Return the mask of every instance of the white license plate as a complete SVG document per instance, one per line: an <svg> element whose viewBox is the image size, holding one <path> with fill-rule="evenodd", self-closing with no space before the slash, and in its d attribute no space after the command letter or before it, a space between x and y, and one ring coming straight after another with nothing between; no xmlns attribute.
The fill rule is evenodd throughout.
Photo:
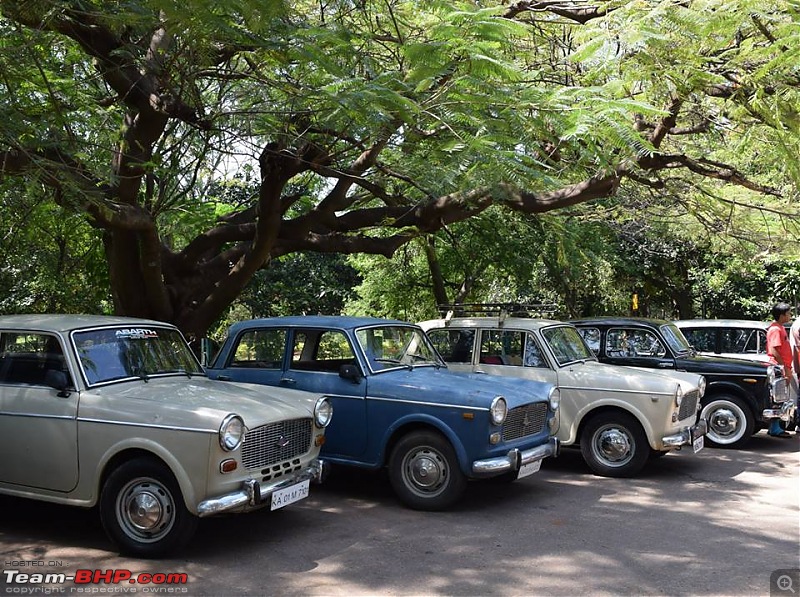
<svg viewBox="0 0 800 597"><path fill-rule="evenodd" d="M518 479L528 476L535 473L539 471L541 467L541 460L538 460L531 463L523 465L519 470L518 475Z"/></svg>
<svg viewBox="0 0 800 597"><path fill-rule="evenodd" d="M693 450L695 454L704 448L704 437L702 434L701 436L695 439L693 443Z"/></svg>
<svg viewBox="0 0 800 597"><path fill-rule="evenodd" d="M300 483L275 491L272 495L271 510L275 510L309 497L310 479Z"/></svg>

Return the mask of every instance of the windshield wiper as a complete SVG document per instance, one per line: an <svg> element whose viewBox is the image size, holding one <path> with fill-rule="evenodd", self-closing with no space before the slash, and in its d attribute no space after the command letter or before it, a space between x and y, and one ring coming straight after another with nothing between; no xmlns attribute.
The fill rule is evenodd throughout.
<svg viewBox="0 0 800 597"><path fill-rule="evenodd" d="M149 382L149 377L146 372L143 366L136 366L132 368L132 374L137 376L145 382Z"/></svg>
<svg viewBox="0 0 800 597"><path fill-rule="evenodd" d="M394 358L388 358L383 357L379 358L372 359L376 362L384 363L393 364L406 367L410 370L413 370L413 365L407 363L403 363L401 360Z"/></svg>

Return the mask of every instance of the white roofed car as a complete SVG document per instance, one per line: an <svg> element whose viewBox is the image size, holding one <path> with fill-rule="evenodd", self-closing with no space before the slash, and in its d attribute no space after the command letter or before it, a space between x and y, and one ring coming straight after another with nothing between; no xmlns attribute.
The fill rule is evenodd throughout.
<svg viewBox="0 0 800 597"><path fill-rule="evenodd" d="M769 358L766 351L766 333L769 323L763 321L728 319L693 319L689 320L677 320L673 322L682 332L694 350L703 355L746 359L769 362Z"/></svg>
<svg viewBox="0 0 800 597"><path fill-rule="evenodd" d="M576 329L571 325L559 321L521 317L451 317L419 323L451 369L545 381L555 384L560 389L561 399L557 437L564 446L579 446L587 464L594 473L602 476L625 477L637 475L647 463L649 458L686 447L695 452L703 448L707 422L697 420L698 408L705 386L704 377L694 374L675 372L660 373L599 363Z"/></svg>
<svg viewBox="0 0 800 597"><path fill-rule="evenodd" d="M275 509L307 496L310 481L320 479L322 470L317 458L332 411L328 399L312 393L243 384L228 384L208 379L177 327L151 320L83 315L0 315L0 494L98 509L105 531L122 552L141 557L158 557L177 550L189 542L199 518L223 513L242 512L264 507Z"/></svg>

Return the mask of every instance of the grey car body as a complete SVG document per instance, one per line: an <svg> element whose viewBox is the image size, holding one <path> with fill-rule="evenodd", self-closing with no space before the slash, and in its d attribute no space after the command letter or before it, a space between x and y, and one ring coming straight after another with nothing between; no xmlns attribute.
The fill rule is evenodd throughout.
<svg viewBox="0 0 800 597"><path fill-rule="evenodd" d="M450 369L551 382L558 387L561 395L557 436L564 446L579 446L588 466L598 475L619 477L636 475L646 464L649 457L687 446L696 451L703 448L705 421L696 421L699 403L705 384L701 376L679 372L663 374L600 364L573 326L554 320L501 316L497 317L454 317L420 322Z"/></svg>
<svg viewBox="0 0 800 597"><path fill-rule="evenodd" d="M216 382L208 379L176 327L151 320L98 316L32 315L0 316L0 493L83 507L98 506L105 530L123 552L144 557L158 557L182 547L192 536L197 518L227 512L241 512L268 506L279 506L308 494L308 481L320 478L321 466L317 459L330 404L318 395L295 391Z"/></svg>

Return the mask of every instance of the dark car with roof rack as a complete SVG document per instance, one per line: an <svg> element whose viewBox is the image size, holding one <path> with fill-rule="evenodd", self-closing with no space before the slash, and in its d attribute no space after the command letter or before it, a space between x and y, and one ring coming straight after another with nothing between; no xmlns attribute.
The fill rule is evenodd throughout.
<svg viewBox="0 0 800 597"><path fill-rule="evenodd" d="M749 360L698 355L677 326L672 322L660 319L632 317L597 317L571 320L600 361L611 364L655 369L687 371L703 375L707 383L700 416L708 422L707 442L712 446L736 448L744 446L757 431L767 428L771 419L791 420L794 415L794 407L788 397L787 383L780 369L763 362Z"/></svg>

